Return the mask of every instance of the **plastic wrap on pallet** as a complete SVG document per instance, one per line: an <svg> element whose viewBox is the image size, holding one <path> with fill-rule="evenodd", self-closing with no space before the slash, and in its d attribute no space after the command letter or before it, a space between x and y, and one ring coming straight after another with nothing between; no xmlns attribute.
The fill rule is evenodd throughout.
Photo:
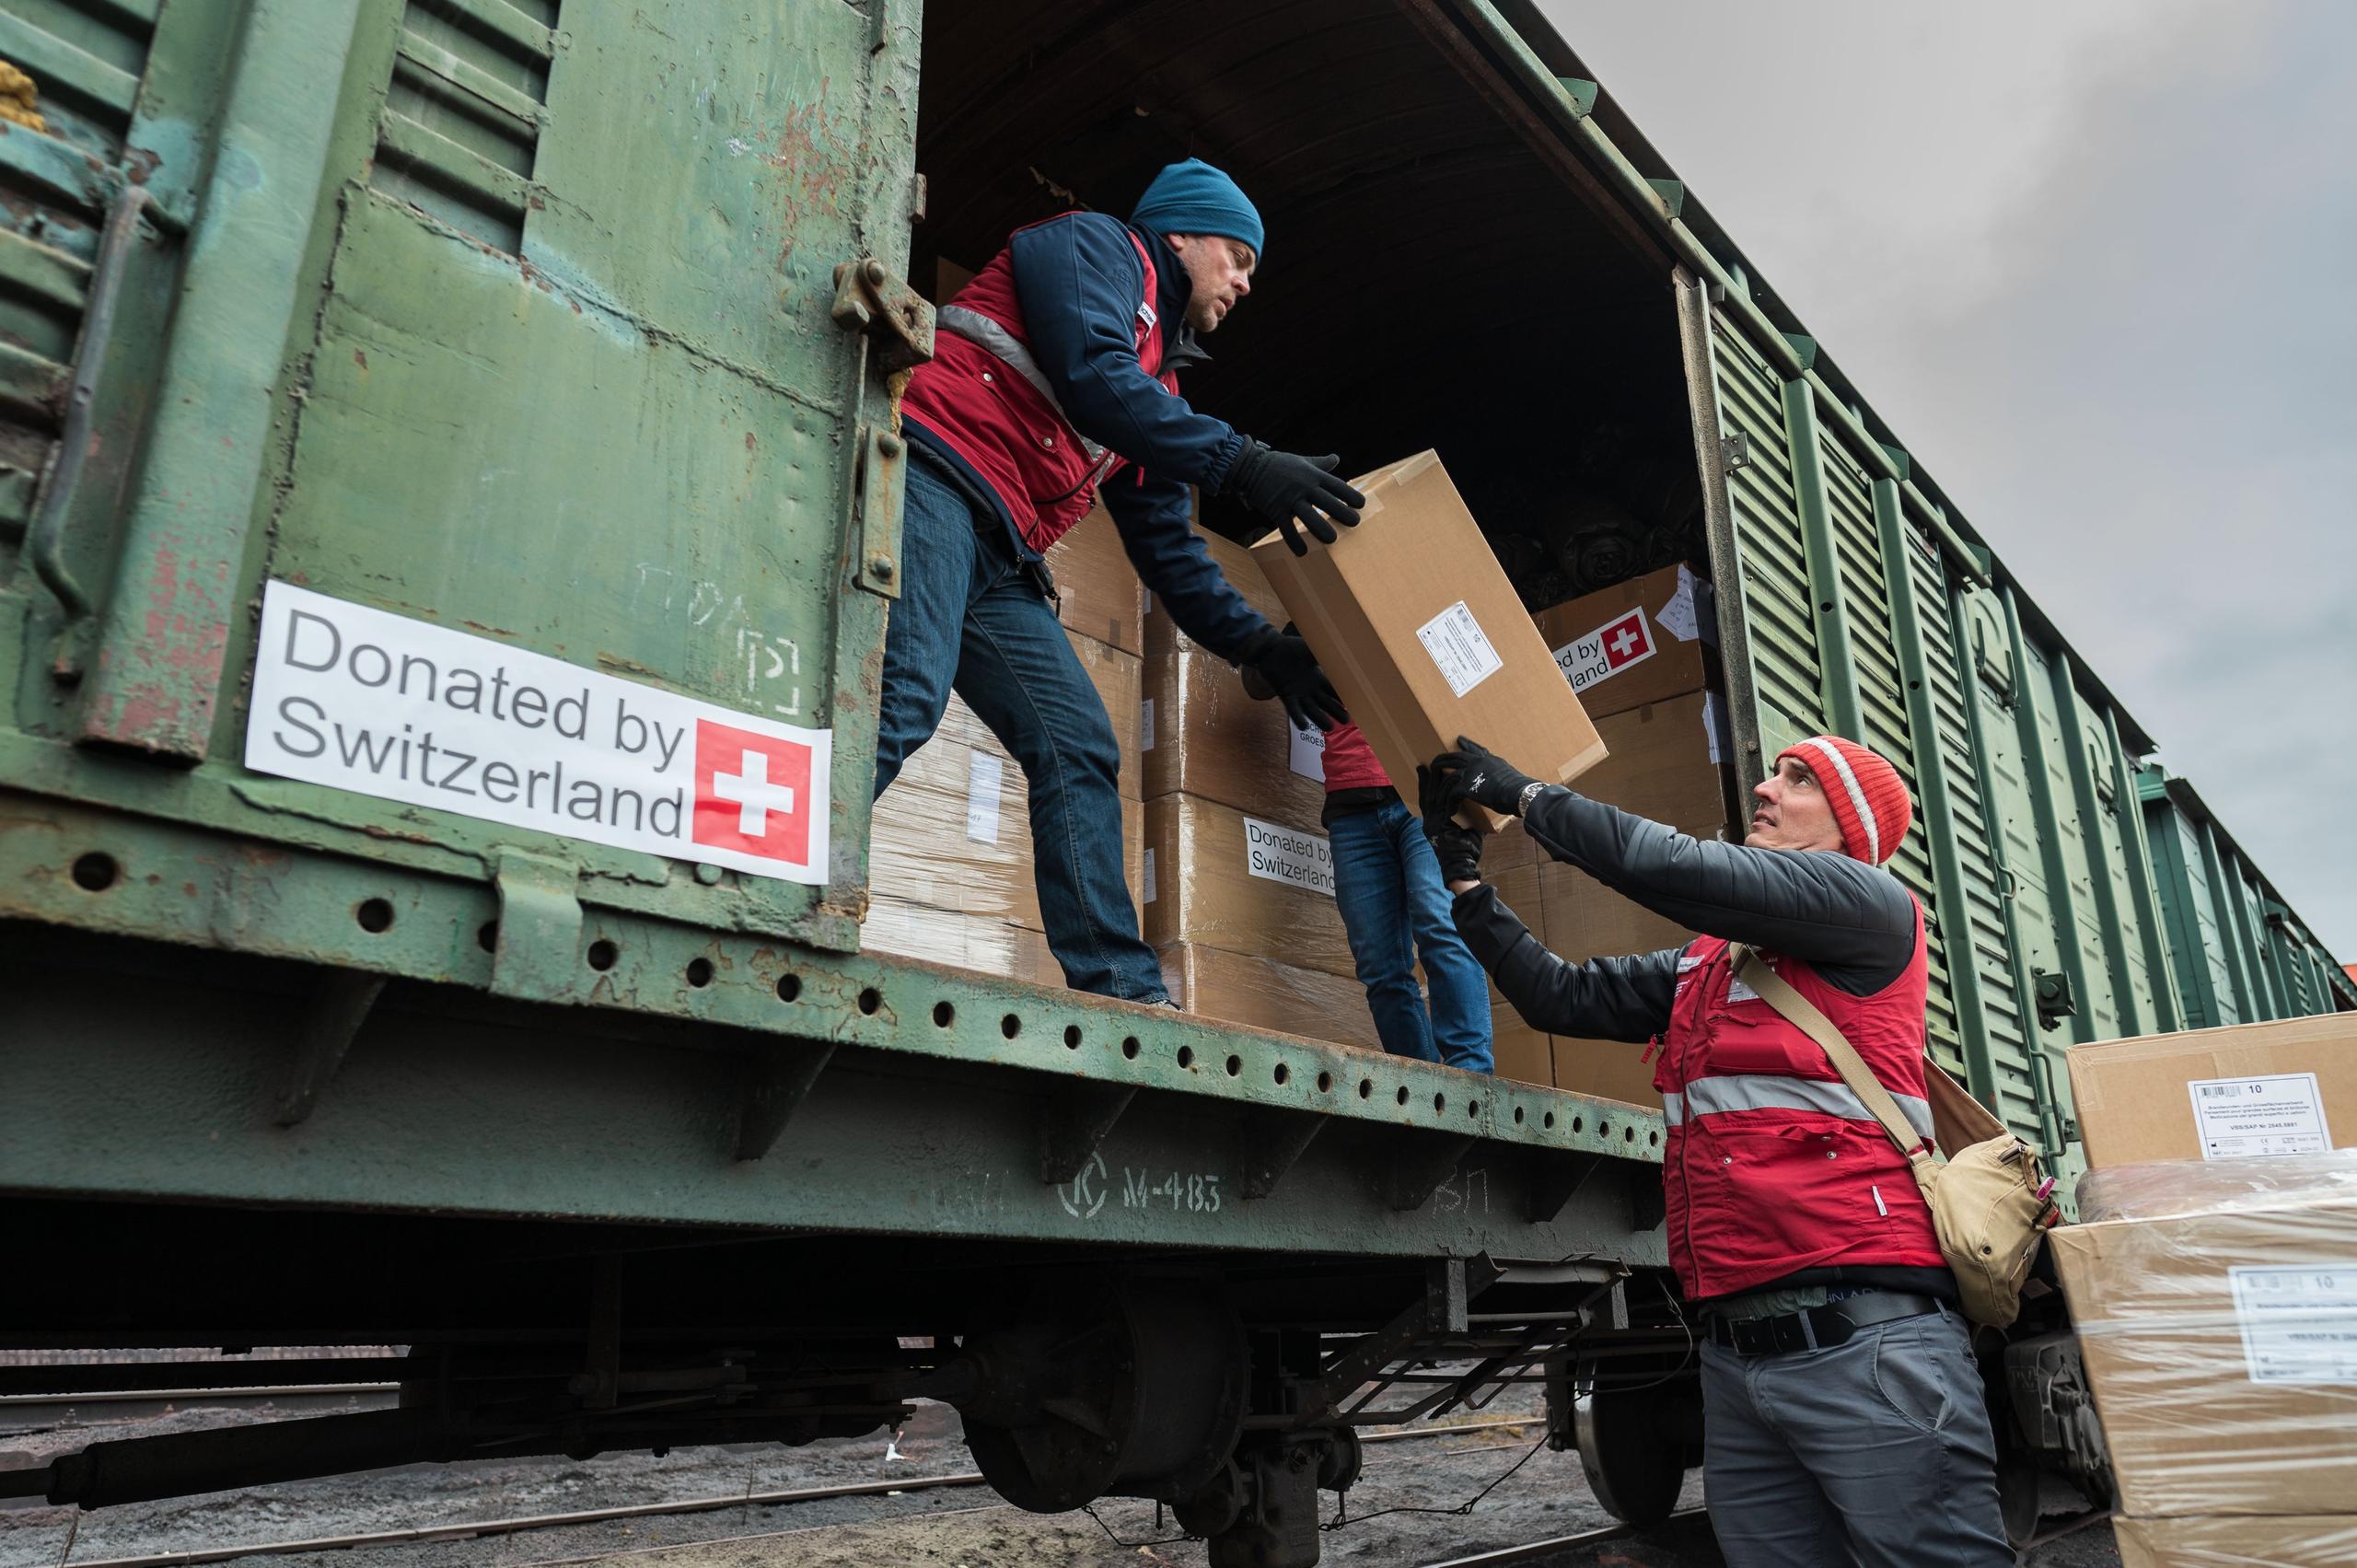
<svg viewBox="0 0 2357 1568"><path fill-rule="evenodd" d="M1159 947L1165 981L1174 1000L1187 1012L1233 1024L1377 1051L1381 1049L1363 988L1354 980L1180 941Z"/></svg>
<svg viewBox="0 0 2357 1568"><path fill-rule="evenodd" d="M2082 1179L2076 1196L2084 1221L2150 1219L2176 1215L2261 1210L2321 1202L2357 1204L2357 1148L2305 1156L2225 1160L2170 1160L2136 1163L2089 1172Z"/></svg>
<svg viewBox="0 0 2357 1568"><path fill-rule="evenodd" d="M1042 923L1035 882L1027 781L1020 767L963 701L953 696L935 736L908 758L893 784L875 805L871 826L870 886L876 895L943 911L998 919L1039 930ZM1140 657L1075 635L1071 643L1102 698L1120 747L1125 875L1134 901L1144 898L1143 856L1144 811L1137 799Z"/></svg>
<svg viewBox="0 0 2357 1568"><path fill-rule="evenodd" d="M2357 1202L2341 1159L2235 1162L2280 1167L2223 1176L2214 1162L2169 1162L2096 1194L2110 1212L2139 1215L2061 1227L2050 1239L2113 1461L2122 1514L2148 1519L2199 1516L2323 1516L2357 1506Z"/></svg>
<svg viewBox="0 0 2357 1568"><path fill-rule="evenodd" d="M2310 1516L2251 1517L2219 1516L2143 1520L2123 1517L2115 1520L2115 1535L2123 1568L2347 1568L2357 1563L2357 1515Z"/></svg>
<svg viewBox="0 0 2357 1568"><path fill-rule="evenodd" d="M923 906L886 895L873 898L862 929L863 947L869 951L938 964L1007 980L1046 986L1062 986L1062 974L1039 932L999 919Z"/></svg>
<svg viewBox="0 0 2357 1568"><path fill-rule="evenodd" d="M873 893L917 905L1044 929L1039 895L1026 781L1018 768L993 746L953 746L945 768L902 776L877 804L871 821L870 879ZM1134 904L1144 899L1144 807L1125 797L1120 801L1123 873Z"/></svg>

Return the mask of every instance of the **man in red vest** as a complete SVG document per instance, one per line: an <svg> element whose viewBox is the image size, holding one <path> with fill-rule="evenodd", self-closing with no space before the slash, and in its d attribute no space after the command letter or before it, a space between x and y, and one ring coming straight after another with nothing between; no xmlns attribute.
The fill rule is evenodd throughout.
<svg viewBox="0 0 2357 1568"><path fill-rule="evenodd" d="M1702 841L1527 776L1469 740L1422 771L1423 821L1453 893L1455 919L1502 993L1535 1028L1652 1045L1667 1127L1665 1168L1668 1250L1685 1297L1700 1310L1706 1482L1714 1531L1732 1568L2005 1568L2014 1562L1999 1516L1992 1433L1952 1275L1907 1164L1815 1041L1731 974L1729 942L1748 944L1840 1029L1928 1140L1932 1131L1924 1073L1927 958L1921 906L1885 867L1912 819L1904 783L1889 761L1852 740L1819 736L1787 749L1760 785L1744 845ZM1682 948L1571 964L1547 951L1478 877L1482 836L1451 821L1465 799L1519 816L1544 850L1645 908L1703 935Z"/></svg>
<svg viewBox="0 0 2357 1568"><path fill-rule="evenodd" d="M1225 173L1194 158L1161 170L1125 224L1106 215L1078 211L1025 228L940 311L935 359L915 370L901 403L911 450L903 524L901 597L889 613L877 745L877 796L936 728L955 690L1026 770L1042 918L1068 985L1104 995L1167 1004L1157 958L1143 940L1123 876L1118 744L1102 703L1058 623L1044 552L1102 496L1136 570L1190 638L1269 680L1297 722L1325 728L1343 717L1341 703L1300 637L1282 635L1227 586L1193 528L1190 486L1232 497L1283 529L1296 553L1356 522L1363 496L1333 475L1340 459L1281 453L1191 408L1177 392L1178 370L1249 290L1264 239L1260 215Z"/></svg>

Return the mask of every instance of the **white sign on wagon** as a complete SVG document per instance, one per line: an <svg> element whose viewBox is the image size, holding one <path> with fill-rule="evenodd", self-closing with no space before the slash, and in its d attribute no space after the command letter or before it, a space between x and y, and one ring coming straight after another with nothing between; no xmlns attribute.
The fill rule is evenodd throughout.
<svg viewBox="0 0 2357 1568"><path fill-rule="evenodd" d="M831 732L776 723L512 646L272 580L267 584L243 761L251 770L586 841L812 885L827 880Z"/></svg>

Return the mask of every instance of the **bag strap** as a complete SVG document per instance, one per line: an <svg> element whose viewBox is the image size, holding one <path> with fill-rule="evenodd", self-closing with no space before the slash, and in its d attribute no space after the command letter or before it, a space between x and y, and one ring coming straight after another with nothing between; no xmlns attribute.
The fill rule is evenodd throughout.
<svg viewBox="0 0 2357 1568"><path fill-rule="evenodd" d="M1781 1015L1810 1036L1825 1052L1843 1082L1874 1116L1896 1147L1908 1159L1920 1185L1928 1191L1933 1160L1923 1138L1906 1119L1892 1096L1825 1014L1759 958L1748 945L1730 944L1733 972Z"/></svg>

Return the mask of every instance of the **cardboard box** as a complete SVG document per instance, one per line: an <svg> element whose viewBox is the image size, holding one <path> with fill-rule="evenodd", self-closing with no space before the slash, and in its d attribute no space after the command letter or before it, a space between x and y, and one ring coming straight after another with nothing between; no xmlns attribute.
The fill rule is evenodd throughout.
<svg viewBox="0 0 2357 1568"><path fill-rule="evenodd" d="M1548 1036L1524 1027L1493 1031L1492 1052L1495 1076L1538 1086L1551 1085L1551 1059ZM1503 1016L1512 1018L1510 1011Z"/></svg>
<svg viewBox="0 0 2357 1568"><path fill-rule="evenodd" d="M1355 969L1335 900L1330 848L1324 835L1260 819L1196 796L1172 794L1146 803L1146 896L1143 907L1146 939L1157 947L1183 941L1351 978Z"/></svg>
<svg viewBox="0 0 2357 1568"><path fill-rule="evenodd" d="M2357 1147L2357 1015L2330 1015L2080 1045L2068 1051L2066 1063L2089 1168L2154 1160L2219 1158L2313 1152L2321 1147Z"/></svg>
<svg viewBox="0 0 2357 1568"><path fill-rule="evenodd" d="M2328 1514L2357 1500L2357 1202L2328 1188L2312 1199L2236 1211L2169 1214L2059 1227L2049 1238L2113 1461L2122 1513L2138 1517Z"/></svg>
<svg viewBox="0 0 2357 1568"><path fill-rule="evenodd" d="M1132 655L1144 653L1144 587L1122 545L1118 527L1100 504L1048 550L1045 556L1058 594L1057 610L1060 621L1071 632Z"/></svg>
<svg viewBox="0 0 2357 1568"><path fill-rule="evenodd" d="M1255 543L1253 554L1394 780L1414 780L1415 767L1466 736L1491 745L1535 777L1568 782L1604 759L1606 749L1434 453L1426 452L1353 481L1368 500L1359 527L1341 530L1338 541L1295 557L1276 532ZM1504 819L1480 813L1492 830Z"/></svg>
<svg viewBox="0 0 2357 1568"><path fill-rule="evenodd" d="M870 885L875 899L1042 930L1028 812L1028 787L1021 768L965 703L954 696L934 738L908 758L891 788L877 802L871 821ZM1122 749L1123 843L1125 872L1133 900L1144 899L1144 810L1137 796L1140 658L1074 635L1071 642L1106 704ZM879 946L871 916L865 945L907 956L958 961L935 952ZM981 952L980 940L962 940L961 951ZM1061 970L1051 965L1054 983L1061 984Z"/></svg>
<svg viewBox="0 0 2357 1568"><path fill-rule="evenodd" d="M2170 1519L2114 1518L2113 1526L2122 1568L2347 1568L2357 1562L2357 1515L2270 1517L2192 1517Z"/></svg>
<svg viewBox="0 0 2357 1568"><path fill-rule="evenodd" d="M1581 793L1701 838L1727 836L1724 768L1714 760L1706 697L1693 692L1605 717L1597 725L1612 754L1578 782ZM1689 944L1695 934L1614 892L1576 868L1547 859L1538 866L1544 940L1551 951L1570 961L1654 951ZM1652 1086L1653 1065L1641 1060L1643 1047L1624 1042L1559 1036L1554 1042L1556 1085L1569 1090L1658 1109L1661 1098Z"/></svg>
<svg viewBox="0 0 2357 1568"><path fill-rule="evenodd" d="M1534 618L1540 634L1591 716L1600 718L1643 704L1704 689L1708 682L1706 649L1715 641L1715 612L1710 585L1678 563L1543 610Z"/></svg>
<svg viewBox="0 0 2357 1568"><path fill-rule="evenodd" d="M1295 734L1280 702L1252 700L1234 668L1188 638L1148 639L1164 645L1145 659L1145 717L1142 762L1146 798L1183 792L1295 827L1318 831L1326 796L1322 770L1322 736Z"/></svg>
<svg viewBox="0 0 2357 1568"><path fill-rule="evenodd" d="M1382 1050L1363 990L1355 980L1180 941L1159 947L1166 986L1184 1011L1225 1022L1378 1051Z"/></svg>
<svg viewBox="0 0 2357 1568"><path fill-rule="evenodd" d="M926 907L888 895L874 896L861 931L864 949L1043 986L1062 987L1064 978L1041 933L1000 919Z"/></svg>

